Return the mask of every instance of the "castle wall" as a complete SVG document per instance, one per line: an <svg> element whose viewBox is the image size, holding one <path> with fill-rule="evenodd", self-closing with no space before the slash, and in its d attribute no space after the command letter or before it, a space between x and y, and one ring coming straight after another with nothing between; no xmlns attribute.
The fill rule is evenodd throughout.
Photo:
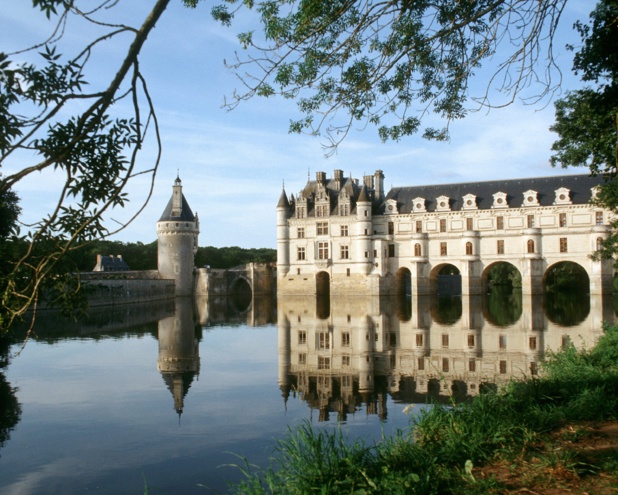
<svg viewBox="0 0 618 495"><path fill-rule="evenodd" d="M121 278L121 275L116 275L120 278L90 278L83 282L88 298L89 306L93 307L100 306L130 304L168 299L174 297L175 289L175 284L173 280L166 279L146 278L137 279ZM141 272L146 275L151 274L158 274L154 272Z"/></svg>

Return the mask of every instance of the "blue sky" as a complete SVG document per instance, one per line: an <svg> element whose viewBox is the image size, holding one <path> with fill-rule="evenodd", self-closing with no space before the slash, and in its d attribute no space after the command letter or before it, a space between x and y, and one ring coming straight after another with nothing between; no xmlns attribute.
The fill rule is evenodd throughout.
<svg viewBox="0 0 618 495"><path fill-rule="evenodd" d="M322 138L287 134L289 120L298 116L294 102L277 99L256 99L246 102L230 113L222 108L223 98L239 86L236 76L224 68L223 59L231 60L239 47L234 33L253 24L249 17L239 19L236 29L219 27L210 17L211 2L203 2L194 10L186 9L176 0L165 13L142 51L140 67L148 82L159 120L163 145L163 155L152 198L137 220L113 239L149 243L156 239L156 224L171 194L173 182L178 171L183 182L185 196L193 210L199 213L201 224L200 245L255 247L276 247L275 207L284 181L287 193L297 193L316 171L325 171L330 178L335 168L358 179L379 169L384 171L386 188L410 185L464 182L587 172L583 169L554 169L549 164L550 148L555 136L548 129L554 120L553 104L527 106L519 102L504 109L474 113L451 126L451 140L447 143L428 142L416 136L394 143L382 144L373 128L352 131L333 157L325 157ZM29 0L4 0L0 15L0 51L10 52L46 38L52 26L42 14L34 13ZM42 173L23 181L15 189L20 197L24 223L32 222L46 214L54 203L60 179L51 173ZM564 76L563 90L576 88L579 84L570 72L572 55L563 48L566 42L576 43L578 39L571 29L574 19L586 19L593 3L578 0L567 3L556 53ZM106 84L116 61L127 45L112 44L97 55L94 71L86 72L93 87L98 83ZM70 56L93 35L92 27L70 20L60 52ZM115 20L141 22L150 3L121 0L113 10ZM129 217L142 202L149 190L146 180L138 179L129 189L132 200L127 209L110 213L112 219L122 221ZM33 157L19 155L3 164L2 174L6 174L32 162ZM140 158L141 166L147 168L154 158L154 148L146 146Z"/></svg>

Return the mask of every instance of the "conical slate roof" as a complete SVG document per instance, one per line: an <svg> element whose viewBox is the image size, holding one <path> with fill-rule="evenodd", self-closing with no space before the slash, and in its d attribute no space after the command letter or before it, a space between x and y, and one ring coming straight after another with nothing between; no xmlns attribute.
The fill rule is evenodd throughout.
<svg viewBox="0 0 618 495"><path fill-rule="evenodd" d="M195 221L195 216L192 211L183 193L182 198L182 207L180 216L172 216L173 200L173 196L169 201L159 221Z"/></svg>
<svg viewBox="0 0 618 495"><path fill-rule="evenodd" d="M290 206L287 196L285 192L285 189L283 189L277 205L277 208L282 208L282 207L286 208Z"/></svg>

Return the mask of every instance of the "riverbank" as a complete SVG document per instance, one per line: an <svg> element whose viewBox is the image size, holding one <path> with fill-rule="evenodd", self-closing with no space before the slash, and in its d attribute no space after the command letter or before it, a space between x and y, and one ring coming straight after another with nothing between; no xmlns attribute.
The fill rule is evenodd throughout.
<svg viewBox="0 0 618 495"><path fill-rule="evenodd" d="M483 394L464 404L429 408L417 413L411 408L411 426L393 438L387 438L375 445L349 444L340 431L333 433L305 425L277 444L272 467L256 473L247 466L241 467L248 478L233 489L233 493L252 494L278 493L295 494L319 493L330 494L456 494L460 495L522 493L534 494L591 493L603 495L618 493L618 327L609 327L592 349L578 351L572 346L548 355L541 368L539 377L513 382L499 391Z"/></svg>

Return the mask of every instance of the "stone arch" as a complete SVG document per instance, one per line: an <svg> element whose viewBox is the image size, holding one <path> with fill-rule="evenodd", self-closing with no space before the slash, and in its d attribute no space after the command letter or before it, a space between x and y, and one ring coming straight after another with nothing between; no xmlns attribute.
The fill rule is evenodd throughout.
<svg viewBox="0 0 618 495"><path fill-rule="evenodd" d="M325 271L321 271L316 274L316 295L322 297L330 297L330 275Z"/></svg>
<svg viewBox="0 0 618 495"><path fill-rule="evenodd" d="M240 276L233 281L230 289L231 301L235 309L240 312L245 311L250 306L252 299L252 291L250 283L246 278Z"/></svg>
<svg viewBox="0 0 618 495"><path fill-rule="evenodd" d="M410 270L406 267L402 267L397 270L395 276L396 280L395 281L396 295L399 297L405 297L411 295L411 274Z"/></svg>
<svg viewBox="0 0 618 495"><path fill-rule="evenodd" d="M325 271L321 271L316 274L316 311L318 319L327 319L330 315L330 275Z"/></svg>
<svg viewBox="0 0 618 495"><path fill-rule="evenodd" d="M575 326L581 324L588 316L590 312L590 297L581 297L581 294L570 292L551 292L546 294L543 299L543 308L546 318L553 323L560 326L565 327Z"/></svg>
<svg viewBox="0 0 618 495"><path fill-rule="evenodd" d="M506 261L497 261L486 265L481 276L482 284L485 293L490 292L492 288L500 286L503 287L509 291L514 288L520 288L522 284L522 274L518 267L511 263Z"/></svg>
<svg viewBox="0 0 618 495"><path fill-rule="evenodd" d="M462 291L461 276L459 268L452 264L448 263L442 263L433 267L429 275L431 293L445 296L454 295L461 295Z"/></svg>
<svg viewBox="0 0 618 495"><path fill-rule="evenodd" d="M544 292L565 292L567 291L579 294L590 294L590 277L586 269L581 265L573 261L561 261L548 266L543 275L543 282Z"/></svg>

